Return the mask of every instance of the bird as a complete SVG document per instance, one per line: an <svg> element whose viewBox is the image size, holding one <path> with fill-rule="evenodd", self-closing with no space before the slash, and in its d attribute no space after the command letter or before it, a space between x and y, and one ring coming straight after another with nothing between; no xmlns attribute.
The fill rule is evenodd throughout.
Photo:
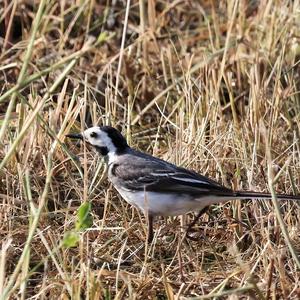
<svg viewBox="0 0 300 300"><path fill-rule="evenodd" d="M116 128L109 126L93 126L80 133L66 134L68 138L81 140L92 146L104 159L107 165L108 179L119 193L127 202L143 212L148 221L147 242L151 243L154 237L153 222L155 217L160 216L175 216L197 211L199 212L195 220L211 205L237 199L272 199L271 194L251 191L236 191L220 184L214 180L199 174L193 170L189 170L148 154L137 150L129 146L124 136ZM279 194L276 199L300 200L300 195Z"/></svg>

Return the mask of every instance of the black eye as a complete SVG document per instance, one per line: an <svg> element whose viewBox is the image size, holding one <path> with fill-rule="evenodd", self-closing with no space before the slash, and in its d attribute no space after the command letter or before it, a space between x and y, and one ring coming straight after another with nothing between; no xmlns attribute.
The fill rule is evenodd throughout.
<svg viewBox="0 0 300 300"><path fill-rule="evenodd" d="M97 137L97 133L96 132L92 132L90 135L90 137L95 138Z"/></svg>

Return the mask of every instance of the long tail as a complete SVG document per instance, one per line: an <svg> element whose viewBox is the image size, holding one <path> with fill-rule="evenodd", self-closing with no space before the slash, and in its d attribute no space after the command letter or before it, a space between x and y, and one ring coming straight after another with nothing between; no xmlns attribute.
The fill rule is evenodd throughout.
<svg viewBox="0 0 300 300"><path fill-rule="evenodd" d="M270 199L272 198L272 195L268 193L264 193L248 191L238 191L234 193L236 198L247 199L257 198ZM300 195L295 195L281 194L277 194L277 199L282 200L286 199L287 200L296 200L300 201Z"/></svg>

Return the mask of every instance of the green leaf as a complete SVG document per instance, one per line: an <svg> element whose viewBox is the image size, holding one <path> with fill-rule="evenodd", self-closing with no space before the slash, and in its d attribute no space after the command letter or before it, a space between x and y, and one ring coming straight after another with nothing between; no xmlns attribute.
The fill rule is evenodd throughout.
<svg viewBox="0 0 300 300"><path fill-rule="evenodd" d="M82 203L77 212L77 215L76 230L83 230L91 227L93 223L93 220L91 214L91 205L89 202L86 202Z"/></svg>
<svg viewBox="0 0 300 300"><path fill-rule="evenodd" d="M106 42L104 41L108 40L109 36L107 32L105 30L103 33L102 31L98 37L98 41L97 39L98 43Z"/></svg>
<svg viewBox="0 0 300 300"><path fill-rule="evenodd" d="M69 231L71 232L67 232L65 235L62 243L65 248L67 248L76 247L79 241L80 237L79 233L74 231Z"/></svg>

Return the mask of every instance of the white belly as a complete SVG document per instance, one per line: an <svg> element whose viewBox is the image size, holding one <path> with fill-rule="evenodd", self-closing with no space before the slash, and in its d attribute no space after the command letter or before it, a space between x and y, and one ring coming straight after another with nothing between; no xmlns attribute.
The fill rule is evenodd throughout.
<svg viewBox="0 0 300 300"><path fill-rule="evenodd" d="M168 194L164 193L152 192L146 192L142 191L132 192L119 188L117 189L120 194L127 202L141 210L144 214L148 213L154 215L160 215L164 216L179 215L187 213L193 211L200 210L209 204L215 203L210 199L199 199L197 200L188 195Z"/></svg>

